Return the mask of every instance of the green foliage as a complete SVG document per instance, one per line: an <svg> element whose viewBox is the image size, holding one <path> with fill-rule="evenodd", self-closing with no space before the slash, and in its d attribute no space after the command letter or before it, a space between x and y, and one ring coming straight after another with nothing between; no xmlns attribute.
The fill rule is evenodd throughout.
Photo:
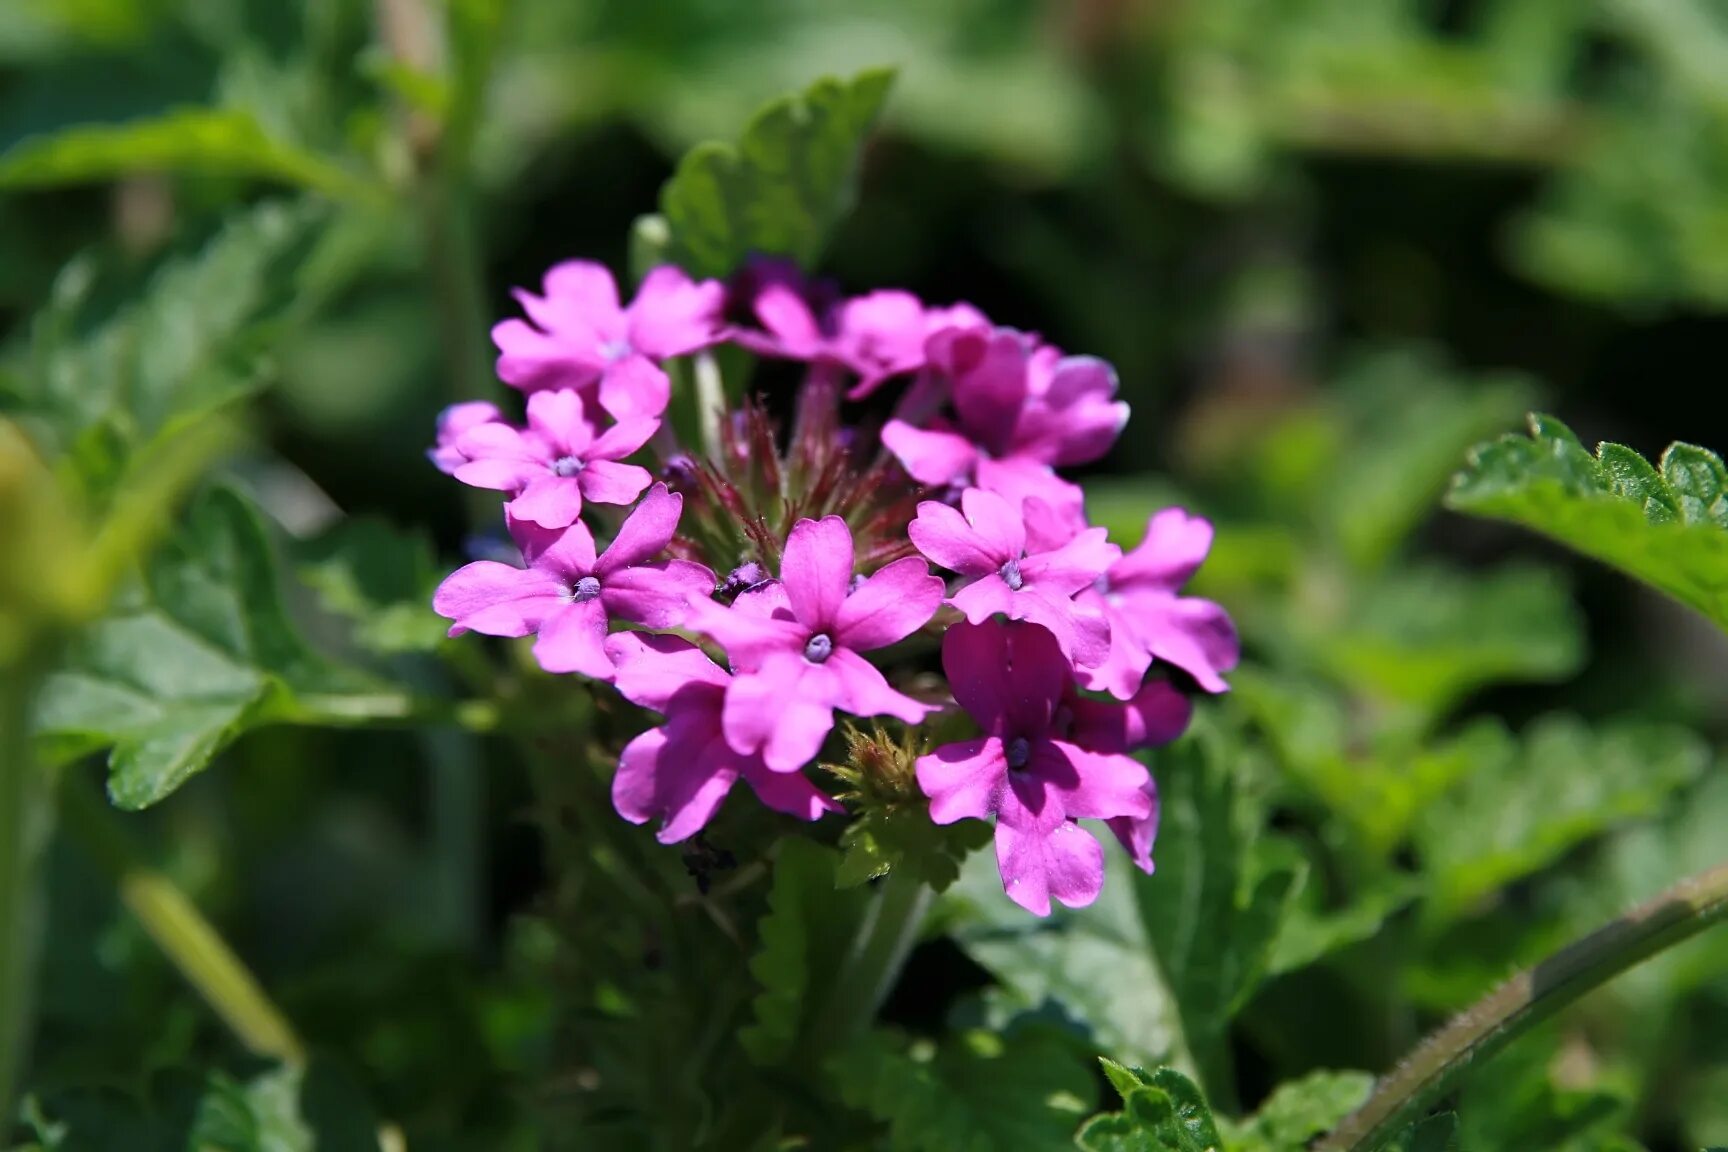
<svg viewBox="0 0 1728 1152"><path fill-rule="evenodd" d="M1229 1152L1302 1152L1314 1137L1329 1131L1343 1118L1367 1100L1375 1079L1366 1073L1321 1071L1278 1086L1253 1116L1239 1124L1227 1125L1224 1146Z"/></svg>
<svg viewBox="0 0 1728 1152"><path fill-rule="evenodd" d="M860 150L893 82L893 71L878 69L861 73L849 80L823 79L801 94L776 100L754 115L736 145L713 142L688 151L661 193L661 211L670 230L669 256L696 276L726 275L752 253L788 256L807 266L814 261L836 223L849 211L854 197Z"/></svg>
<svg viewBox="0 0 1728 1152"><path fill-rule="evenodd" d="M1222 736L1206 733L1186 737L1159 758L1153 770L1161 794L1156 874L1136 879L1136 894L1146 933L1177 1010L1185 1043L1208 1085L1228 1079L1226 1028L1269 970L1276 941L1302 879L1302 866L1282 853L1263 850L1259 813L1243 784L1238 751Z"/></svg>
<svg viewBox="0 0 1728 1152"><path fill-rule="evenodd" d="M1403 1133L1388 1146L1394 1152L1460 1152L1458 1116L1453 1113L1440 1113L1422 1120Z"/></svg>
<svg viewBox="0 0 1728 1152"><path fill-rule="evenodd" d="M753 1022L739 1034L740 1043L753 1060L764 1065L783 1062L793 1055L823 1007L817 998L827 976L840 970L869 894L856 888L836 890L837 855L830 850L802 838L789 837L780 845L766 914L757 927L761 945L749 963L750 970L761 990L753 1001Z"/></svg>
<svg viewBox="0 0 1728 1152"><path fill-rule="evenodd" d="M44 685L36 724L47 755L61 762L111 745L109 793L120 808L144 808L170 795L244 732L266 724L365 715L376 685L331 666L307 648L288 619L278 596L271 551L255 510L235 491L218 487L207 492L188 514L186 525L145 568L141 581L121 595L113 611L81 636L65 664Z"/></svg>
<svg viewBox="0 0 1728 1152"><path fill-rule="evenodd" d="M1697 738L1682 730L1633 721L1603 726L1594 732L1572 717L1549 717L1537 722L1519 742L1502 733L1476 747L1480 760L1460 786L1427 808L1416 835L1429 879L1429 912L1441 921L1459 914L1494 892L1553 863L1572 847L1622 822L1656 813L1671 793L1701 776L1709 762L1708 752Z"/></svg>
<svg viewBox="0 0 1728 1152"><path fill-rule="evenodd" d="M214 1075L197 1111L188 1140L189 1147L211 1152L311 1152L316 1146L316 1137L300 1115L299 1098L301 1075L296 1071L284 1069L261 1076L244 1085L221 1074Z"/></svg>
<svg viewBox="0 0 1728 1152"><path fill-rule="evenodd" d="M0 156L0 189L50 187L115 179L129 175L174 172L193 177L240 177L296 186L340 198L377 197L378 191L339 163L276 137L253 115L241 109L184 108L122 125L77 126L47 137L26 139Z"/></svg>
<svg viewBox="0 0 1728 1152"><path fill-rule="evenodd" d="M1475 449L1447 498L1455 510L1515 522L1619 569L1699 611L1721 627L1728 628L1728 501L1728 473L1717 455L1684 443L1672 444L1655 467L1623 445L1603 444L1592 456L1569 429L1549 416L1533 415L1529 437L1507 436Z"/></svg>
<svg viewBox="0 0 1728 1152"><path fill-rule="evenodd" d="M1073 1131L1094 1092L1087 1071L1060 1040L1041 1030L1025 1028L1002 1035L976 1030L958 1032L939 1047L925 1040L907 1044L885 1032L871 1032L829 1063L829 1072L844 1102L887 1124L889 1148L896 1152L1050 1152L1073 1148Z"/></svg>
<svg viewBox="0 0 1728 1152"><path fill-rule="evenodd" d="M442 574L427 540L407 534L380 520L347 518L301 548L297 571L301 581L314 590L324 608L351 621L355 642L372 652L387 654L434 650L444 638L449 624L431 610L431 597Z"/></svg>
<svg viewBox="0 0 1728 1152"><path fill-rule="evenodd" d="M1095 1117L1087 1122L1074 1141L1085 1152L1216 1152L1224 1146L1203 1095L1193 1082L1172 1068L1161 1068L1149 1076L1137 1069L1127 1069L1105 1060L1106 1074L1124 1098L1123 1111Z"/></svg>

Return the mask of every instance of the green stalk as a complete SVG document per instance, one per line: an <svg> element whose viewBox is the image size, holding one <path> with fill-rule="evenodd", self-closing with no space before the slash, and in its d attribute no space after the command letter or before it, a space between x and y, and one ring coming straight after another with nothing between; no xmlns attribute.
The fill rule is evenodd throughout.
<svg viewBox="0 0 1728 1152"><path fill-rule="evenodd" d="M33 976L39 943L41 904L38 870L50 818L41 769L33 758L28 723L35 682L31 670L36 661L24 659L0 669L0 1133L13 1115L30 1029Z"/></svg>
<svg viewBox="0 0 1728 1152"><path fill-rule="evenodd" d="M170 879L145 865L97 792L70 778L61 793L61 808L68 829L113 878L122 901L172 963L237 1038L254 1054L295 1065L304 1064L306 1051L287 1020L237 954Z"/></svg>
<svg viewBox="0 0 1728 1152"><path fill-rule="evenodd" d="M906 869L895 869L881 883L855 937L853 945L833 984L811 1038L818 1049L816 1058L841 1049L871 1024L891 989L916 941L934 893Z"/></svg>
<svg viewBox="0 0 1728 1152"><path fill-rule="evenodd" d="M1487 1061L1508 1044L1593 989L1644 960L1694 936L1728 916L1728 868L1726 864L1687 879L1510 980L1418 1046L1395 1071L1381 1081L1367 1103L1348 1117L1317 1148L1317 1152L1375 1152L1417 1120L1468 1071Z"/></svg>

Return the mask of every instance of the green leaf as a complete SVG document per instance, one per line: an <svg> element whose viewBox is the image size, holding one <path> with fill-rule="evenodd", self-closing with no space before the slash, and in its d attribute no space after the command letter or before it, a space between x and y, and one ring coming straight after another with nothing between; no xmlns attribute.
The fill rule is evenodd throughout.
<svg viewBox="0 0 1728 1152"><path fill-rule="evenodd" d="M1055 1009L1081 1026L1097 1048L1148 1066L1173 1059L1179 1040L1175 1005L1155 962L1134 903L1133 868L1121 852L1107 853L1107 878L1097 901L1082 910L1056 906L1047 919L1031 918L1004 896L994 852L978 852L966 861L959 884L946 897L953 937L968 956L991 973L1009 1010L1028 1012Z"/></svg>
<svg viewBox="0 0 1728 1152"><path fill-rule="evenodd" d="M1075 1138L1075 1144L1086 1152L1217 1152L1224 1147L1210 1111L1197 1085L1172 1068L1163 1068L1124 1093L1123 1111L1099 1116L1088 1121Z"/></svg>
<svg viewBox="0 0 1728 1152"><path fill-rule="evenodd" d="M220 1073L212 1075L209 1087L198 1108L186 1146L199 1152L313 1152L317 1137L300 1115L299 1097L302 1074L298 1069L284 1069L269 1072L244 1085Z"/></svg>
<svg viewBox="0 0 1728 1152"><path fill-rule="evenodd" d="M1218 1093L1229 1083L1227 1033L1228 1022L1255 990L1269 968L1276 939L1305 873L1299 861L1265 847L1265 811L1241 786L1242 753L1236 742L1212 730L1198 730L1157 757L1152 768L1161 795L1156 874L1135 876L1135 891L1147 936L1181 1018L1183 1036L1204 1081Z"/></svg>
<svg viewBox="0 0 1728 1152"><path fill-rule="evenodd" d="M1350 900L1340 909L1329 911L1319 907L1320 895L1311 869L1277 935L1266 972L1267 978L1305 968L1335 952L1375 936L1389 918L1413 901L1420 891L1420 879L1398 872L1379 873L1363 888L1350 894Z"/></svg>
<svg viewBox="0 0 1728 1152"><path fill-rule="evenodd" d="M687 152L661 193L660 208L671 230L670 256L695 276L724 276L753 253L788 256L807 266L814 262L832 229L852 207L861 148L893 81L892 70L864 71L848 81L825 77L801 94L781 97L754 115L736 145L710 141Z"/></svg>
<svg viewBox="0 0 1728 1152"><path fill-rule="evenodd" d="M1458 1116L1453 1113L1441 1113L1427 1118L1412 1126L1393 1140L1388 1152L1460 1152L1458 1133Z"/></svg>
<svg viewBox="0 0 1728 1152"><path fill-rule="evenodd" d="M870 895L867 889L836 889L837 854L800 836L782 840L768 900L769 910L758 923L759 948L748 966L762 990L753 1002L753 1023L739 1031L739 1041L754 1061L763 1064L777 1063L792 1055L818 1007L811 994L823 985L824 978L840 970Z"/></svg>
<svg viewBox="0 0 1728 1152"><path fill-rule="evenodd" d="M429 542L380 520L360 518L343 520L326 533L302 546L298 573L302 581L314 590L324 608L354 622L353 638L363 647L382 654L435 650L444 639L449 623L433 613L430 600L442 574Z"/></svg>
<svg viewBox="0 0 1728 1152"><path fill-rule="evenodd" d="M1512 681L1556 681L1576 673L1583 660L1583 626L1564 581L1550 569L1514 566L1469 574L1431 565L1382 575L1355 597L1343 619L1314 621L1305 638L1329 673L1343 684L1364 696L1418 706L1435 716L1443 715L1469 694L1482 686Z"/></svg>
<svg viewBox="0 0 1728 1152"><path fill-rule="evenodd" d="M1476 448L1448 496L1448 504L1459 511L1516 522L1629 574L1701 612L1719 626L1728 628L1728 475L1716 454L1682 442L1670 446L1656 468L1625 446L1604 443L1593 456L1564 425L1548 416L1532 415L1530 436L1507 436Z"/></svg>
<svg viewBox="0 0 1728 1152"><path fill-rule="evenodd" d="M1225 1146L1228 1152L1304 1152L1313 1137L1331 1130L1338 1122L1365 1102L1373 1089L1374 1076L1361 1072L1319 1071L1279 1086L1250 1119L1227 1127Z"/></svg>
<svg viewBox="0 0 1728 1152"><path fill-rule="evenodd" d="M47 679L39 704L36 727L49 757L63 760L111 745L109 795L120 808L142 809L168 796L242 733L268 723L363 716L375 684L332 667L306 647L290 623L278 597L270 547L255 511L238 493L220 488L207 491L190 510L185 527L162 547L137 585L122 594L111 613L81 634L64 666Z"/></svg>
<svg viewBox="0 0 1728 1152"><path fill-rule="evenodd" d="M294 185L337 198L379 198L379 189L333 160L272 136L254 116L243 110L192 107L118 125L79 125L49 136L24 139L0 157L0 189L42 188L111 180L134 174L173 172L198 177L238 177Z"/></svg>
<svg viewBox="0 0 1728 1152"><path fill-rule="evenodd" d="M94 271L87 262L73 262L58 280L51 303L37 319L27 368L21 372L19 390L7 399L49 449L103 465L116 483L128 449L136 450L189 421L253 392L263 380L260 352L266 323L290 309L292 300L291 271L305 252L322 212L314 206L265 203L233 219L197 254L170 262L153 276L142 299L81 340L75 335L78 314L94 286ZM79 445L100 438L80 456Z"/></svg>
<svg viewBox="0 0 1728 1152"><path fill-rule="evenodd" d="M1483 761L1458 788L1430 805L1418 826L1417 840L1432 887L1427 911L1437 923L1451 919L1510 883L1547 867L1572 847L1620 823L1655 813L1672 792L1700 776L1710 761L1708 749L1695 735L1682 729L1635 721L1608 723L1594 731L1573 717L1551 716L1537 721L1519 741L1504 732L1478 749Z"/></svg>
<svg viewBox="0 0 1728 1152"><path fill-rule="evenodd" d="M1018 1029L1003 1035L973 1029L949 1037L940 1049L926 1040L904 1046L890 1034L873 1031L831 1061L828 1069L844 1103L866 1112L888 1125L889 1147L894 1152L1052 1152L1073 1148L1073 1131L1094 1091L1088 1071L1059 1038L1037 1029Z"/></svg>

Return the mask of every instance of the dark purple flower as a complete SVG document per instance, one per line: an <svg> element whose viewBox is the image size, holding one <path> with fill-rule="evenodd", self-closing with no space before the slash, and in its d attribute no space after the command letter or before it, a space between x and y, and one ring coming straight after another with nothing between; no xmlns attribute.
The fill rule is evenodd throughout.
<svg viewBox="0 0 1728 1152"><path fill-rule="evenodd" d="M673 636L625 632L608 637L605 650L616 667L616 686L625 699L663 714L665 722L633 739L622 751L612 789L615 808L629 821L640 824L657 817L663 821L656 838L667 844L687 839L706 826L737 779L744 779L768 807L808 820L844 809L801 774L771 771L757 754L738 754L724 738L722 715L731 676L688 641Z"/></svg>
<svg viewBox="0 0 1728 1152"><path fill-rule="evenodd" d="M930 799L930 816L937 824L994 817L998 864L1008 897L1039 916L1049 913L1052 898L1074 908L1093 902L1103 883L1103 858L1099 842L1073 822L1078 818L1147 820L1153 812L1147 768L1121 752L1083 749L1059 723L1073 724L1062 711L1072 676L1054 635L1041 626L993 621L981 625L957 624L944 636L943 665L956 700L984 731L980 738L943 746L916 761L917 782Z"/></svg>

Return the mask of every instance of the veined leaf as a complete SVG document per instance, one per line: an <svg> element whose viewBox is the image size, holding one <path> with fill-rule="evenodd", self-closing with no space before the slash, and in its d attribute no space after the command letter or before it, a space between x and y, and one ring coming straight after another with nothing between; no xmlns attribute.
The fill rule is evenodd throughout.
<svg viewBox="0 0 1728 1152"><path fill-rule="evenodd" d="M1519 741L1507 734L1479 749L1481 764L1454 790L1427 808L1417 829L1417 840L1432 887L1428 912L1440 924L1508 884L1547 867L1574 846L1624 821L1654 814L1672 792L1701 775L1710 760L1704 742L1685 730L1635 721L1606 724L1594 731L1572 717L1554 716L1538 721Z"/></svg>
<svg viewBox="0 0 1728 1152"><path fill-rule="evenodd" d="M184 529L164 544L134 587L122 593L111 612L80 635L65 665L47 679L38 705L37 730L48 758L62 760L111 746L109 794L119 807L138 810L167 797L242 733L268 723L363 718L381 693L373 682L334 667L307 648L290 623L279 600L269 544L253 508L234 491L219 488L207 492L190 510Z"/></svg>
<svg viewBox="0 0 1728 1152"><path fill-rule="evenodd" d="M1654 466L1623 445L1604 443L1593 456L1567 427L1549 416L1532 415L1530 436L1507 436L1474 449L1465 470L1456 477L1447 503L1459 511L1516 522L1629 574L1701 612L1720 627L1728 628L1728 471L1716 454L1690 444L1674 443Z"/></svg>
<svg viewBox="0 0 1728 1152"><path fill-rule="evenodd" d="M1060 1039L1040 1030L1022 1029L1003 1035L980 1031L960 1032L939 1049L925 1040L904 1047L890 1034L873 1031L831 1061L828 1068L844 1101L886 1123L892 1152L1063 1152L1073 1148L1073 1132L1093 1093L1090 1075Z"/></svg>
<svg viewBox="0 0 1728 1152"><path fill-rule="evenodd" d="M1088 1121L1075 1138L1075 1144L1085 1152L1218 1152L1225 1147L1210 1110L1198 1086L1173 1068L1162 1068L1149 1075L1105 1061L1106 1074L1123 1097L1124 1107L1120 1112L1097 1116Z"/></svg>
<svg viewBox="0 0 1728 1152"><path fill-rule="evenodd" d="M378 189L334 160L271 136L253 115L240 109L193 108L173 110L158 117L113 125L80 125L48 136L25 139L0 157L0 189L50 187L115 179L132 174L170 172L206 177L218 176L251 178L300 187L336 198L378 198Z"/></svg>
<svg viewBox="0 0 1728 1152"><path fill-rule="evenodd" d="M670 230L670 256L695 276L726 276L752 253L788 256L807 266L815 260L833 228L852 206L861 146L883 104L893 79L893 71L880 69L861 73L849 80L821 79L804 92L771 102L753 117L736 145L716 142L699 145L685 155L661 193L660 206Z"/></svg>

